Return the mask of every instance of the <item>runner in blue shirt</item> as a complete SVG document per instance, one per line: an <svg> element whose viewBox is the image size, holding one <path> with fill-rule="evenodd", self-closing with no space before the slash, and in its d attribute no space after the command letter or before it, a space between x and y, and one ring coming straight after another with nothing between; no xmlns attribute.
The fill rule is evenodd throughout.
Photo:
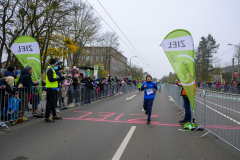
<svg viewBox="0 0 240 160"><path fill-rule="evenodd" d="M143 83L142 88L141 86L141 91L145 90L144 91L144 106L145 114L149 115L148 116L147 123L149 125L151 120L151 116L153 101L155 97L154 93L156 92L157 88L156 84L153 82L152 81L152 77L149 75L147 75L146 78L147 81Z"/></svg>

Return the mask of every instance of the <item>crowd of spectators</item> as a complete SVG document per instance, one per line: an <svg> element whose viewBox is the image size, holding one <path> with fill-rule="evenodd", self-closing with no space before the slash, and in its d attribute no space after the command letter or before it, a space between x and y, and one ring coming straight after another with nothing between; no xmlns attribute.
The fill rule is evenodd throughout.
<svg viewBox="0 0 240 160"><path fill-rule="evenodd" d="M4 73L0 72L0 83L1 117L1 121L7 122L13 125L22 122L24 119L24 114L29 111L33 115L38 115L40 114L38 106L41 101L39 93L39 88L42 88L42 94L44 94L45 76L45 72L42 71L42 76L41 80L42 86L39 86L40 81L34 81L32 77L32 67L28 65L19 72L12 66L8 66L7 70ZM111 76L103 77L100 74L97 79L96 77L91 75L85 76L84 77L85 73L81 73L79 69L75 66L71 69L67 67L58 66L55 70L58 77L62 77L62 75L67 73L68 76L63 80L59 82L59 88L57 94L58 106L55 108L61 109L65 109L76 106L80 105L80 97L83 96L80 86L86 90L86 93L91 97L92 92L87 92L89 90L93 91L99 95L108 95L109 91L109 87L112 87L111 94L122 93L122 86L129 85L133 84L135 90L137 83L143 80L134 80L129 77L121 78L116 76L114 77ZM87 102L91 103L91 99L90 97Z"/></svg>
<svg viewBox="0 0 240 160"><path fill-rule="evenodd" d="M228 81L230 82L224 81L223 83L219 82L199 82L201 81L197 82L197 86L198 88L202 88L214 90L227 92L236 93L240 93L240 82L238 81Z"/></svg>

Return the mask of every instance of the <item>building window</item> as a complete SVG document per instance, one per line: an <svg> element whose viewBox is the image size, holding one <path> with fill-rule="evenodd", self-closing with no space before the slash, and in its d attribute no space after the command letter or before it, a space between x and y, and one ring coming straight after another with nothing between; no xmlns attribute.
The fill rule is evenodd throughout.
<svg viewBox="0 0 240 160"><path fill-rule="evenodd" d="M85 56L82 56L82 61L86 60L85 59Z"/></svg>
<svg viewBox="0 0 240 160"><path fill-rule="evenodd" d="M71 54L71 58L73 58L73 54Z"/></svg>
<svg viewBox="0 0 240 160"><path fill-rule="evenodd" d="M96 52L99 53L99 49L96 49Z"/></svg>
<svg viewBox="0 0 240 160"><path fill-rule="evenodd" d="M95 56L91 56L91 61L93 61L94 57Z"/></svg>
<svg viewBox="0 0 240 160"><path fill-rule="evenodd" d="M99 56L96 56L96 61L99 61Z"/></svg>
<svg viewBox="0 0 240 160"><path fill-rule="evenodd" d="M104 49L102 49L102 54L104 51Z"/></svg>
<svg viewBox="0 0 240 160"><path fill-rule="evenodd" d="M87 53L89 53L89 49L87 49Z"/></svg>
<svg viewBox="0 0 240 160"><path fill-rule="evenodd" d="M89 56L86 56L86 61L89 61Z"/></svg>
<svg viewBox="0 0 240 160"><path fill-rule="evenodd" d="M103 56L101 56L101 61L103 61Z"/></svg>

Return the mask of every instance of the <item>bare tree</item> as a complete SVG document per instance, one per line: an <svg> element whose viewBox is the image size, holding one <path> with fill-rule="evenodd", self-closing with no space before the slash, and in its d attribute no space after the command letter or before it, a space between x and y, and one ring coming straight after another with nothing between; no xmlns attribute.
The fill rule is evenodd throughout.
<svg viewBox="0 0 240 160"><path fill-rule="evenodd" d="M84 47L94 41L96 41L98 33L101 28L100 19L94 12L92 7L87 4L87 3L81 0L79 1L74 1L73 4L73 14L71 18L70 19L71 24L69 27L69 32L72 37L79 48L79 50L73 56L73 65L78 65L79 63L80 56L88 54L84 49ZM81 65L85 62L83 61L82 60Z"/></svg>
<svg viewBox="0 0 240 160"><path fill-rule="evenodd" d="M120 45L119 40L119 39L116 33L114 32L113 32L108 31L104 33L99 37L98 42L100 46L104 48L104 52L102 52L102 55L105 57L104 66L110 73L110 65L111 57L117 55L119 53L118 50Z"/></svg>

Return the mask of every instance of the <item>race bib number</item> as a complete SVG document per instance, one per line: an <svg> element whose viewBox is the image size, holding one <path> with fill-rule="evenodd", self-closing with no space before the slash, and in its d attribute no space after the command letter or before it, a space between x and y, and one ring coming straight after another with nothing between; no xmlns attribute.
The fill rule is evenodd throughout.
<svg viewBox="0 0 240 160"><path fill-rule="evenodd" d="M147 95L153 94L153 90L151 89L146 89Z"/></svg>

